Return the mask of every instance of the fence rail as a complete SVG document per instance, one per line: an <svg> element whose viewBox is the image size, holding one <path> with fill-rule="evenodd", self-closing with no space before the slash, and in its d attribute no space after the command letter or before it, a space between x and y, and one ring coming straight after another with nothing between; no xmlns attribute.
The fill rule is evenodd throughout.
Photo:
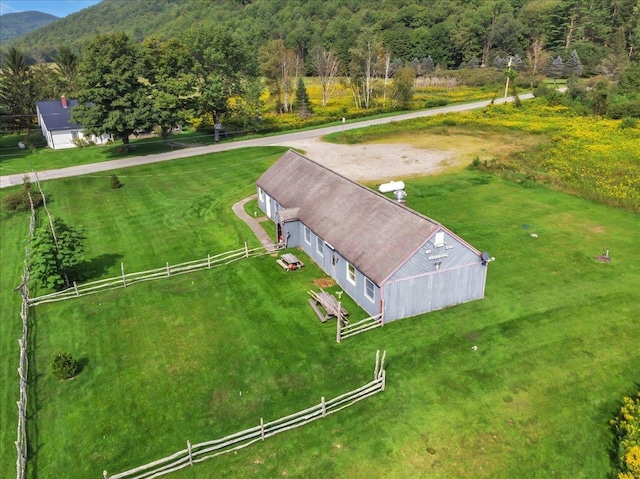
<svg viewBox="0 0 640 479"><path fill-rule="evenodd" d="M383 313L377 314L379 315L369 317L355 323L351 323L347 325L341 324L343 322L339 320L337 322L336 340L339 344L344 339L348 338L372 329L384 326L384 320Z"/></svg>
<svg viewBox="0 0 640 479"><path fill-rule="evenodd" d="M259 425L221 438L192 445L188 440L186 448L166 457L121 473L109 475L105 469L103 475L104 479L145 479L156 478L179 470L214 457L247 447L254 443L275 435L301 426L339 411L384 390L386 383L386 373L384 366L386 351L380 359L380 351L377 351L374 373L374 380L354 390L328 400L322 397L320 403L309 408L281 418L265 423L261 417Z"/></svg>
<svg viewBox="0 0 640 479"><path fill-rule="evenodd" d="M121 288L125 288L137 283L155 280L206 269L210 269L229 264L247 258L265 255L283 249L284 245L275 245L271 247L265 247L249 248L245 242L245 247L215 255L209 255L205 258L172 265L167 262L165 266L151 270L139 272L125 273L124 263L121 263L121 276L104 279L82 284L74 283L73 287L38 297L29 299L29 305L34 306L39 304L66 300L95 293Z"/></svg>

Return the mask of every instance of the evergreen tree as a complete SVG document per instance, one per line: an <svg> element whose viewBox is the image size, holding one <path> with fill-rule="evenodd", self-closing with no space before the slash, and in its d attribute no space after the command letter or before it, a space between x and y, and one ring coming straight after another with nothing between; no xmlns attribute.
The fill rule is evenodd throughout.
<svg viewBox="0 0 640 479"><path fill-rule="evenodd" d="M561 56L558 55L556 58L551 61L548 67L548 74L551 78L558 79L563 77L565 73L565 69L564 62Z"/></svg>
<svg viewBox="0 0 640 479"><path fill-rule="evenodd" d="M466 66L471 69L478 68L479 68L480 64L478 59L474 55L469 61Z"/></svg>
<svg viewBox="0 0 640 479"><path fill-rule="evenodd" d="M434 61L433 60L431 56L430 55L426 58L425 63L425 71L426 73L430 73L434 71L435 69Z"/></svg>
<svg viewBox="0 0 640 479"><path fill-rule="evenodd" d="M571 53L565 65L565 71L567 77L581 77L583 72L583 66L576 50L574 49Z"/></svg>
<svg viewBox="0 0 640 479"><path fill-rule="evenodd" d="M2 55L0 66L0 110L4 110L8 115L12 117L7 123L10 128L18 130L28 128L32 123L33 118L35 115L35 100L33 96L33 73L27 62L27 58L21 51L11 46L6 54Z"/></svg>
<svg viewBox="0 0 640 479"><path fill-rule="evenodd" d="M307 118L311 115L312 111L307 90L303 80L301 76L298 80L296 91L296 104L298 111L298 115L303 118Z"/></svg>

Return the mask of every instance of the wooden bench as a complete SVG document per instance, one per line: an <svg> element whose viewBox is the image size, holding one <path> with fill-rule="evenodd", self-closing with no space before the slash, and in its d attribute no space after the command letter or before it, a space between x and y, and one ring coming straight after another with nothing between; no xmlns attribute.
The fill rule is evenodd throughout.
<svg viewBox="0 0 640 479"><path fill-rule="evenodd" d="M349 314L347 310L343 307L335 297L326 292L321 288L319 293L314 291L307 291L311 296L309 302L321 322L325 322L331 318L340 316L342 322L345 326L349 324L347 317Z"/></svg>

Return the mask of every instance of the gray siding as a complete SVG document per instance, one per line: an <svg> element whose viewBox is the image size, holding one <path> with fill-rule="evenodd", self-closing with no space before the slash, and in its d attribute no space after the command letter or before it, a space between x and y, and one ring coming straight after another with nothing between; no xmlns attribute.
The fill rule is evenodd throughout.
<svg viewBox="0 0 640 479"><path fill-rule="evenodd" d="M443 244L435 244L437 233L430 238L412 257L407 259L403 264L387 281L395 281L399 279L421 275L425 273L446 270L480 262L480 256L457 238L451 235L446 229L442 228L438 230L442 235L444 242Z"/></svg>
<svg viewBox="0 0 640 479"><path fill-rule="evenodd" d="M387 283L383 287L383 294L385 302L385 322L417 315L473 300L483 298L487 267L478 262L477 264L429 273L419 276Z"/></svg>

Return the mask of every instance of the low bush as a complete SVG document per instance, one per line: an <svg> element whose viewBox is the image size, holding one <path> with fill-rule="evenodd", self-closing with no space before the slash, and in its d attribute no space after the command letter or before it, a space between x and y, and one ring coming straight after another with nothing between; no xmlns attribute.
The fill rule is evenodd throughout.
<svg viewBox="0 0 640 479"><path fill-rule="evenodd" d="M117 175L116 176L115 174L110 176L110 185L112 189L117 189L121 187L122 185Z"/></svg>
<svg viewBox="0 0 640 479"><path fill-rule="evenodd" d="M32 186L27 176L23 180L24 188L8 194L3 198L3 205L5 209L11 212L18 212L29 211L31 207L31 203L32 201L35 209L43 203L42 193L33 191ZM31 201L29 199L29 195L31 195Z"/></svg>
<svg viewBox="0 0 640 479"><path fill-rule="evenodd" d="M54 357L51 364L51 368L53 376L58 379L69 379L77 375L79 371L79 366L78 361L76 361L70 353L62 352L57 352Z"/></svg>

